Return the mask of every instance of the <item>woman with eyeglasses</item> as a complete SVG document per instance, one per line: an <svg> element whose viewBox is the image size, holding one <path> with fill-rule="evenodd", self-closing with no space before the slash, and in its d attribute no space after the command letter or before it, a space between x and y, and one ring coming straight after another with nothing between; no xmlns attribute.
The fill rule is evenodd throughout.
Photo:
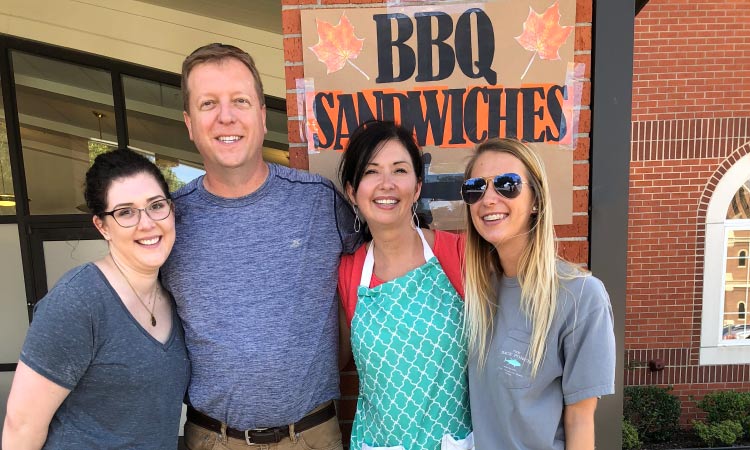
<svg viewBox="0 0 750 450"><path fill-rule="evenodd" d="M176 449L182 403L189 376L189 364L181 326L170 295L161 286L157 277L159 269L168 256L175 239L174 217L167 183L158 168L144 157L128 149L120 149L98 156L86 175L85 198L96 228L108 243L110 252L102 259L68 271L38 304L22 350L10 393L2 438L3 449Z"/></svg>
<svg viewBox="0 0 750 450"><path fill-rule="evenodd" d="M463 334L463 308L461 281L462 243L455 234L420 229L416 213L416 203L420 194L424 170L421 152L410 132L392 122L371 121L363 124L353 132L341 162L339 172L341 183L356 212L355 229L361 228L367 242L352 255L342 257L339 273L339 293L343 308L340 314L343 347L350 342L359 377L359 395L352 433L350 448L358 450L386 447L413 450L463 449L472 448L470 415L468 402L467 351Z"/></svg>
<svg viewBox="0 0 750 450"><path fill-rule="evenodd" d="M467 166L462 191L467 213L465 296L467 333L470 351L469 375L475 443L480 449L594 449L594 413L599 396L614 393L615 349L612 313L608 295L602 283L588 272L557 257L548 180L539 156L525 144L512 139L493 139L479 145Z"/></svg>

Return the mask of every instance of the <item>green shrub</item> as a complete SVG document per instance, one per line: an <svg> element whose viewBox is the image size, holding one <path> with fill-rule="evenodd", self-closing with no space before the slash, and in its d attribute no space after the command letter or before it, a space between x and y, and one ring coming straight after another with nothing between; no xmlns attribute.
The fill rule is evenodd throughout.
<svg viewBox="0 0 750 450"><path fill-rule="evenodd" d="M743 426L735 420L725 420L717 423L706 423L695 421L693 423L696 433L705 444L709 446L713 446L720 444L728 446L733 444L743 435Z"/></svg>
<svg viewBox="0 0 750 450"><path fill-rule="evenodd" d="M708 424L716 424L728 420L734 421L740 424L747 431L750 427L750 392L717 391L705 395L696 405L706 412Z"/></svg>
<svg viewBox="0 0 750 450"><path fill-rule="evenodd" d="M630 386L624 388L624 417L635 426L641 439L645 442L664 442L670 440L679 427L679 420L681 412L681 404L679 399L671 393L672 387L664 388L653 386Z"/></svg>
<svg viewBox="0 0 750 450"><path fill-rule="evenodd" d="M639 438L637 429L627 419L623 419L622 428L622 446L623 450L633 450L640 449L642 443Z"/></svg>

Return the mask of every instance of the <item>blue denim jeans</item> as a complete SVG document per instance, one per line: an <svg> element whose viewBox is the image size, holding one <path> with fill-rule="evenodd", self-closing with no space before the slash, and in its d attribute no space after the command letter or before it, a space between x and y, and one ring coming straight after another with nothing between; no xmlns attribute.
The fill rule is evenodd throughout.
<svg viewBox="0 0 750 450"><path fill-rule="evenodd" d="M249 445L243 440L230 437L206 429L187 421L184 430L184 439L185 447L189 450L343 450L341 434L337 418L333 418L321 424L286 438L275 444L255 444Z"/></svg>

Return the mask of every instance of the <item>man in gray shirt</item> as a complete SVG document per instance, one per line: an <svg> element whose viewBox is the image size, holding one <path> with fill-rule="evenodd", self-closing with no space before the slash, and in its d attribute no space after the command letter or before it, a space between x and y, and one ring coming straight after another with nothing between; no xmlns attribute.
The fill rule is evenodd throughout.
<svg viewBox="0 0 750 450"><path fill-rule="evenodd" d="M235 47L213 43L196 50L183 62L182 79L185 121L191 138L203 158L206 174L174 193L177 238L171 256L162 269L163 283L173 294L185 328L186 342L192 364L192 376L188 394L189 405L185 436L188 449L211 448L219 440L226 448L245 448L249 444L278 444L278 448L341 448L341 437L331 400L338 397L336 284L339 255L353 250L358 240L353 232L353 214L344 198L336 191L331 182L319 176L262 161L266 114L261 79L250 55Z"/></svg>

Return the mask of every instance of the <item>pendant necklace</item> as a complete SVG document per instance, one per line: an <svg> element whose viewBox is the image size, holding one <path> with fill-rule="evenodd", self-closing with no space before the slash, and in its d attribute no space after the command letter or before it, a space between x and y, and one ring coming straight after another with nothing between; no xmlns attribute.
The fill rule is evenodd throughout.
<svg viewBox="0 0 750 450"><path fill-rule="evenodd" d="M109 255L113 262L115 266L118 270L139 301L150 315L150 321L152 326L155 327L157 323L154 314L155 304L157 299L156 294L157 289L158 285L158 280L155 285L151 296L153 301L152 306L150 310L149 309L129 280L118 263L117 262L111 252Z"/></svg>

